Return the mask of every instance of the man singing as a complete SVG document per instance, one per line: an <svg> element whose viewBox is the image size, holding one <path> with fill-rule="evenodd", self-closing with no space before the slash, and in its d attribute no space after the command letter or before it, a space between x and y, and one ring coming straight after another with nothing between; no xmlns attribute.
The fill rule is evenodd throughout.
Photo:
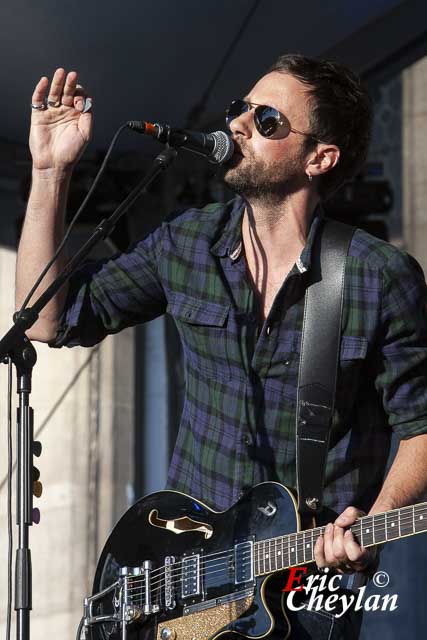
<svg viewBox="0 0 427 640"><path fill-rule="evenodd" d="M182 340L186 367L186 398L179 433L169 471L168 487L196 496L216 510L228 509L250 486L270 479L295 487L295 412L305 293L311 268L313 243L323 219L322 201L361 169L368 149L371 119L370 101L358 78L337 63L284 54L243 98L232 101L225 119L235 146L234 156L222 167L224 180L238 195L230 202L189 210L159 228L122 255L84 266L44 310L28 336L55 346L93 345L109 334L168 312L174 317ZM341 344L334 414L325 477L324 501L329 513L336 514L315 546L316 566L346 573L370 571L376 553L359 545L348 528L363 512L374 514L416 502L427 487L427 340L426 287L422 271L412 257L358 229L353 236L346 261ZM30 144L33 161L33 180L17 261L17 307L63 237L64 211L72 171L90 138L93 116L75 73L57 69L50 84L43 76L33 93ZM332 613L302 610L289 616L293 638L357 639L361 619L354 611L336 619ZM400 438L399 449L388 475L384 478L392 431ZM270 637L282 638L280 615ZM48 272L47 285L61 267L61 260Z"/></svg>

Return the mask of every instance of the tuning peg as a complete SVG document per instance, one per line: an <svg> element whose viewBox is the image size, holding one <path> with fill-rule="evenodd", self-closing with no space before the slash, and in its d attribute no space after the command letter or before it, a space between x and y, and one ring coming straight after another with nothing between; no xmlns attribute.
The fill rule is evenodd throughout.
<svg viewBox="0 0 427 640"><path fill-rule="evenodd" d="M33 454L38 457L41 455L42 450L42 446L40 441L33 441L33 447L32 445Z"/></svg>
<svg viewBox="0 0 427 640"><path fill-rule="evenodd" d="M40 520L40 510L37 508L33 508L32 513L32 520L34 524L39 524Z"/></svg>
<svg viewBox="0 0 427 640"><path fill-rule="evenodd" d="M40 476L40 472L38 468L34 466L33 465L32 472L32 476L33 482L39 480Z"/></svg>
<svg viewBox="0 0 427 640"><path fill-rule="evenodd" d="M40 498L42 494L43 491L43 487L41 482L37 480L33 482L33 493L35 497Z"/></svg>

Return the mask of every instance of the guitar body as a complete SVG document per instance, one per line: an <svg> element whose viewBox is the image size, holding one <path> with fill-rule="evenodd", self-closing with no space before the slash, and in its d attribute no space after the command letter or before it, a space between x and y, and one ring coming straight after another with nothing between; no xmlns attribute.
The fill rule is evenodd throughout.
<svg viewBox="0 0 427 640"><path fill-rule="evenodd" d="M279 483L267 482L255 486L226 512L216 512L192 497L173 491L161 491L143 498L129 509L114 528L100 556L93 585L94 602L85 614L97 622L88 626L92 640L184 640L234 637L263 638L275 627L265 596L266 575L258 577L252 567L256 566L255 543L299 531L299 523L295 500L291 492ZM109 587L125 576L128 582L108 591ZM102 590L107 590L103 597L96 597ZM108 616L116 620L108 621Z"/></svg>

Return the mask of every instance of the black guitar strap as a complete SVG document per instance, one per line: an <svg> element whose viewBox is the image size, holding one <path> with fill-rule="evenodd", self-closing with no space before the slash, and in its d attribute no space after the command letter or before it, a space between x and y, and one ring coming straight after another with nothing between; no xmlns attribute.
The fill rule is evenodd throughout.
<svg viewBox="0 0 427 640"><path fill-rule="evenodd" d="M355 228L332 220L324 219L314 242L310 283L306 290L298 384L296 427L296 461L298 500L298 506L301 516L314 515L318 514L322 508L322 502L325 468L328 449L330 428L334 406L340 342L346 256Z"/></svg>

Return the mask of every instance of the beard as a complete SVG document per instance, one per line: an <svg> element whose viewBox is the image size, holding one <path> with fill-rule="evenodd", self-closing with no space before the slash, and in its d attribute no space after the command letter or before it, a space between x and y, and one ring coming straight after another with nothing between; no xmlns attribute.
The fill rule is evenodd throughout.
<svg viewBox="0 0 427 640"><path fill-rule="evenodd" d="M246 152L245 157L237 153L222 167L222 179L232 190L250 200L255 200L272 203L280 201L299 190L306 181L306 176L304 171L303 152L292 158L284 158L279 162L269 163Z"/></svg>

